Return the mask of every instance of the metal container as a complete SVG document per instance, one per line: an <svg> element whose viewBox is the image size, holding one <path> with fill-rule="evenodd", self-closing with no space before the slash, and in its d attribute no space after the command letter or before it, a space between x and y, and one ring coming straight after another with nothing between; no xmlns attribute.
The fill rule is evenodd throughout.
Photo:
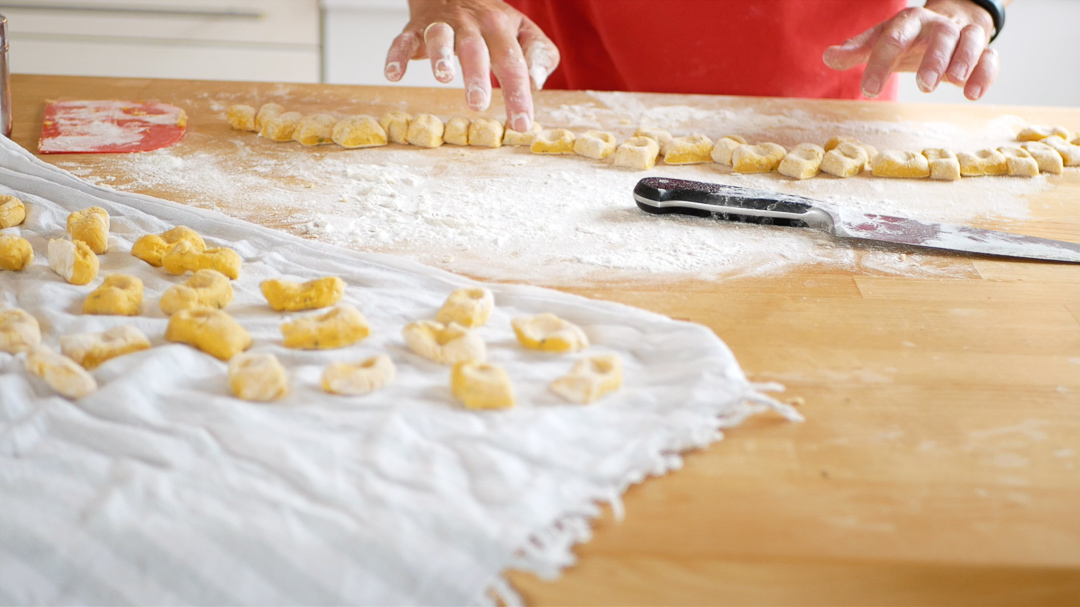
<svg viewBox="0 0 1080 607"><path fill-rule="evenodd" d="M5 137L10 137L12 132L12 101L10 87L10 74L8 58L7 18L0 14L0 128Z"/></svg>

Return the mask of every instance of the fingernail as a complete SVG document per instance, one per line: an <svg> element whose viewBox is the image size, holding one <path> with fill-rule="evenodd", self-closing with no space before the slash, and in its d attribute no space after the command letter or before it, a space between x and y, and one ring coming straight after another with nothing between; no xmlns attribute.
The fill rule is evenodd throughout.
<svg viewBox="0 0 1080 607"><path fill-rule="evenodd" d="M954 69L951 71L954 78L960 81L963 81L967 79L968 73L969 68L967 64L961 63L956 65Z"/></svg>
<svg viewBox="0 0 1080 607"><path fill-rule="evenodd" d="M876 97L880 92L881 85L879 79L875 76L870 76L865 81L862 88L863 95L869 98Z"/></svg>
<svg viewBox="0 0 1080 607"><path fill-rule="evenodd" d="M478 85L471 85L468 90L467 97L467 102L471 109L481 111L487 109L488 101L488 97L486 91Z"/></svg>
<svg viewBox="0 0 1080 607"><path fill-rule="evenodd" d="M441 59L436 62L435 75L438 80L442 82L449 82L453 77L454 72L453 67L446 59Z"/></svg>
<svg viewBox="0 0 1080 607"><path fill-rule="evenodd" d="M920 72L917 76L917 83L921 91L926 92L931 92L935 89L940 76L935 70L929 70L924 73Z"/></svg>
<svg viewBox="0 0 1080 607"><path fill-rule="evenodd" d="M533 66L530 70L530 76L536 89L538 90L542 90L548 76L549 76L549 72L544 68L540 66Z"/></svg>
<svg viewBox="0 0 1080 607"><path fill-rule="evenodd" d="M529 128L531 126L529 117L522 112L511 117L510 124L511 129L518 132L526 132Z"/></svg>
<svg viewBox="0 0 1080 607"><path fill-rule="evenodd" d="M970 92L971 94L971 99L976 100L981 98L982 94L982 87L978 86L972 87Z"/></svg>
<svg viewBox="0 0 1080 607"><path fill-rule="evenodd" d="M386 65L385 74L387 78L393 81L400 79L402 74L400 62L391 62Z"/></svg>

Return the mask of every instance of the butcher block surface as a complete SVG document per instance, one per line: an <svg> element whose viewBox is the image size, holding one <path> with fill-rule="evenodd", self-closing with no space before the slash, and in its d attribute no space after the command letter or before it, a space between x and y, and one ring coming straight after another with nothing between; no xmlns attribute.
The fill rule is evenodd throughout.
<svg viewBox="0 0 1080 607"><path fill-rule="evenodd" d="M696 276L656 273L543 281L549 286L598 299L616 301L708 326L728 344L752 381L784 384L780 399L798 403L807 421L793 425L777 416L762 415L727 433L727 440L687 456L683 470L636 485L624 496L622 520L606 508L590 541L578 547L579 562L553 582L514 572L509 577L529 604L1079 604L1080 589L1080 266L941 253L915 258L936 272L895 272L871 265L794 264L767 274ZM14 75L14 141L35 152L48 99L141 99L173 104L188 113L188 134L174 149L220 156L225 167L239 134L225 124L223 106L271 98L292 110L336 112L362 99L367 114L402 108L448 116L467 113L458 90L123 79ZM734 98L686 97L685 104L742 111L762 107L875 124L921 121L963 125L1013 114L1031 123L1080 128L1080 108L961 106ZM999 223L984 217L980 225L1080 243L1080 169L1073 168L1025 194L1028 216ZM115 154L39 156L89 179L183 203L202 204L188 189L135 185ZM289 215L268 209L234 208L221 199L216 208L275 228L290 229ZM536 103L543 109L596 101L585 92L541 92ZM488 115L499 117L497 102Z"/></svg>

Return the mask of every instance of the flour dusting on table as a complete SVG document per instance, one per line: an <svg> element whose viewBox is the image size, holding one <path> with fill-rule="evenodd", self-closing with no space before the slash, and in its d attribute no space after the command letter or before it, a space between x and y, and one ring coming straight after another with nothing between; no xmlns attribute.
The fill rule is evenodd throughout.
<svg viewBox="0 0 1080 607"><path fill-rule="evenodd" d="M630 193L640 177L657 175L712 181L793 193L868 212L971 225L1006 223L1028 217L1026 196L1052 186L1046 177L966 179L956 183L872 178L866 175L844 180L825 176L796 182L776 174L738 175L719 165L665 166L641 173L614 169L610 165L575 156L548 157L530 154L525 148L478 149L447 145L433 150L396 146L359 151L268 142L250 133L235 132L235 148L227 154L195 151L184 143L158 152L117 157L116 161L131 182L110 184L121 190L183 192L195 204L327 242L359 250L400 254L449 270L487 279L550 284L592 280L650 279L692 276L708 279L783 271L797 265L815 264L880 273L958 275L967 270L949 254L841 242L811 230L732 224L701 218L649 215L636 208ZM790 147L805 141L821 142L834 135L852 135L881 149L920 149L930 147L971 150L1008 144L1023 121L1010 115L970 130L946 123L829 121L808 112L770 104L754 109L706 109L681 105L657 105L645 96L620 93L591 93L592 102L538 109L540 124L576 129L604 128L625 139L640 125L666 128L674 134L743 135L752 142L773 141ZM76 164L60 165L78 172Z"/></svg>

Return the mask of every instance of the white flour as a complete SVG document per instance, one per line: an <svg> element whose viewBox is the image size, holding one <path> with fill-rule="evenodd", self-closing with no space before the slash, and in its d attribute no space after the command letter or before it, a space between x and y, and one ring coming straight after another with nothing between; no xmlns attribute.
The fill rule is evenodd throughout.
<svg viewBox="0 0 1080 607"><path fill-rule="evenodd" d="M1025 197L1051 186L1046 178L981 178L952 183L858 177L846 180L824 177L798 182L776 175L737 175L718 165L664 166L643 173L627 172L577 156L548 157L530 154L523 148L482 149L448 146L429 151L397 145L378 149L303 148L294 143L278 144L239 131L229 153L193 152L184 143L162 151L118 157L119 168L133 181L113 185L124 190L182 192L195 204L327 242L360 250L402 254L442 268L487 279L544 284L571 284L583 281L695 277L712 278L778 272L800 264L819 264L878 273L960 275L966 270L947 255L842 243L812 230L729 224L709 219L651 216L637 209L630 195L634 185L643 176L658 175L720 182L799 194L864 211L961 224L1004 223L1029 216ZM945 123L833 121L784 107L731 110L655 104L648 96L617 93L592 93L593 103L538 109L538 121L547 126L608 129L625 138L639 125L667 128L674 134L742 134L752 141L774 141L789 146L805 141L823 142L832 135L853 135L881 149L919 149L930 147L970 150L1009 143L1023 122L1012 115L968 129ZM59 163L78 173L78 165Z"/></svg>

